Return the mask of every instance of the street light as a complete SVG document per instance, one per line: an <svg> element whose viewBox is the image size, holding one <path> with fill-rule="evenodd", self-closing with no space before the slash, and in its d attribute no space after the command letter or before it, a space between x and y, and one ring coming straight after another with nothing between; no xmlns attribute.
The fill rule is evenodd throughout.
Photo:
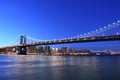
<svg viewBox="0 0 120 80"><path fill-rule="evenodd" d="M109 24L108 26L110 27L112 25Z"/></svg>
<svg viewBox="0 0 120 80"><path fill-rule="evenodd" d="M106 28L106 27L107 26L103 27Z"/></svg>
<svg viewBox="0 0 120 80"><path fill-rule="evenodd" d="M116 21L119 23L120 23L120 20Z"/></svg>
<svg viewBox="0 0 120 80"><path fill-rule="evenodd" d="M115 24L114 22L113 25Z"/></svg>
<svg viewBox="0 0 120 80"><path fill-rule="evenodd" d="M94 33L94 31L91 31L91 33Z"/></svg>
<svg viewBox="0 0 120 80"><path fill-rule="evenodd" d="M102 30L102 28L99 29Z"/></svg>
<svg viewBox="0 0 120 80"><path fill-rule="evenodd" d="M119 35L118 31L116 34L117 35Z"/></svg>
<svg viewBox="0 0 120 80"><path fill-rule="evenodd" d="M90 32L87 33L90 34Z"/></svg>

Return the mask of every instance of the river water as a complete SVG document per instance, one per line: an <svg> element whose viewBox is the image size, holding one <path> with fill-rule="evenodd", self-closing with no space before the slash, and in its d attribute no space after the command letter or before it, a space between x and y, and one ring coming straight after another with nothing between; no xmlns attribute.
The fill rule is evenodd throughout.
<svg viewBox="0 0 120 80"><path fill-rule="evenodd" d="M0 80L120 80L120 56L52 56L34 55L0 55Z"/></svg>

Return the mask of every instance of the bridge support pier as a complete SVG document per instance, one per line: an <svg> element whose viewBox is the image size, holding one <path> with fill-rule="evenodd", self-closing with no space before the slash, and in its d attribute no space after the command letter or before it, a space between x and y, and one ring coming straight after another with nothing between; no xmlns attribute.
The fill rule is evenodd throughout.
<svg viewBox="0 0 120 80"><path fill-rule="evenodd" d="M19 46L18 49L18 55L27 55L27 47L25 46Z"/></svg>

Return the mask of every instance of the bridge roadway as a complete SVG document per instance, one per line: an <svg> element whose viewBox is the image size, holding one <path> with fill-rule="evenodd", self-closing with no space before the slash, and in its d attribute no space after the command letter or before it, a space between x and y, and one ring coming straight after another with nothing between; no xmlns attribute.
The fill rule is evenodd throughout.
<svg viewBox="0 0 120 80"><path fill-rule="evenodd" d="M60 44L72 43L76 43L80 42L78 43L87 42L92 42L105 41L111 41L120 40L120 35L114 35L110 36L105 36L93 37L79 38L66 39L62 40L56 40L46 41L38 42L27 44L21 44L12 46L8 46L0 48L1 51L1 49L10 48L16 48L18 46L26 46L27 47L41 45L47 45Z"/></svg>

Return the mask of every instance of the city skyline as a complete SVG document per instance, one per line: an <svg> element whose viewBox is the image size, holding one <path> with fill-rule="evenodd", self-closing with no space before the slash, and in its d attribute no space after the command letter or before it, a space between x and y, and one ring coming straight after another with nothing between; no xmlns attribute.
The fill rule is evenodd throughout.
<svg viewBox="0 0 120 80"><path fill-rule="evenodd" d="M40 0L41 1L35 0L10 0L12 1L6 0L2 1L2 0L0 2L0 7L1 11L0 16L0 28L1 26L0 33L0 37L1 35L0 42L0 46L6 45L7 44L12 41L18 36L21 34L25 34L25 35L34 37L41 40L50 40L76 36L93 30L101 28L103 26L105 26L118 20L119 20L120 16L120 4L119 6L120 1L119 0L103 1L105 0L100 1L94 0L90 1L86 0L85 1L81 0L80 1L78 0L72 1L74 0L62 0L58 1ZM82 43L76 44L73 46L80 47L93 47L97 46L97 47L106 46L118 46L114 48L120 47L119 46L119 41L114 41L116 42L110 42L90 43ZM70 44L71 47L74 44ZM100 46L97 45L102 45Z"/></svg>

